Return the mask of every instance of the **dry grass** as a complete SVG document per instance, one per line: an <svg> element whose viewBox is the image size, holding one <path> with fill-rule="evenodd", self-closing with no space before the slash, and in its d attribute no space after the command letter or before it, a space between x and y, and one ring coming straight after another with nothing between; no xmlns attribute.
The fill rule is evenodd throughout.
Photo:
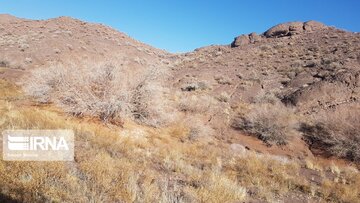
<svg viewBox="0 0 360 203"><path fill-rule="evenodd" d="M268 144L274 144L283 145L287 143L296 132L295 130L297 126L297 120L295 115L293 109L288 108L280 103L257 103L250 106L248 110L244 112L239 112L235 117L232 123L232 127L243 131L249 134L257 137L262 140Z"/></svg>
<svg viewBox="0 0 360 203"><path fill-rule="evenodd" d="M11 100L15 99L15 97L20 95L21 93L20 88L4 80L0 79L0 99L3 100Z"/></svg>
<svg viewBox="0 0 360 203"><path fill-rule="evenodd" d="M328 201L335 202L359 202L360 196L360 178L358 173L350 172L346 173L343 173L341 178L341 182L338 181L338 179L334 179L334 181L329 180L325 180L321 185L323 198ZM354 188L349 188L348 186L349 184L354 185Z"/></svg>
<svg viewBox="0 0 360 203"><path fill-rule="evenodd" d="M111 202L115 201L136 202L180 202L181 199L190 198L185 195L185 188L190 197L193 193L196 198L204 199L206 194L212 194L215 199L230 201L243 199L246 191L240 187L235 187L237 183L221 174L215 175L209 185L204 172L198 171L198 178L203 181L204 186L200 189L186 186L182 183L178 183L172 179L170 173L168 178L162 176L168 171L159 170L155 163L166 166L171 162L176 165L182 170L183 167L193 168L175 157L180 156L177 148L174 156L163 159L163 156L167 156L180 141L160 132L153 141L121 135L127 131L118 129L115 126L111 129L103 125L89 122L85 123L79 120L64 117L46 110L28 108L24 109L20 108L15 109L11 104L3 105L1 111L4 121L0 127L2 129L32 129L36 128L45 129L70 128L76 131L76 162L72 163L64 162L45 163L39 162L0 162L0 174L1 178L0 185L4 187L3 194L17 200L35 202L40 201L71 202L75 196L79 202ZM135 124L130 124L123 127L132 133L142 127ZM143 133L145 137L153 131L145 128ZM220 189L227 192L226 196L222 193L215 194ZM234 189L228 191L226 187L232 184ZM160 143L152 144L150 143L157 140L161 140ZM156 148L165 145L160 151ZM172 129L169 133L175 133Z"/></svg>
<svg viewBox="0 0 360 203"><path fill-rule="evenodd" d="M301 129L306 139L313 149L319 149L330 155L334 155L343 158L358 162L360 161L360 105L354 104L345 108L340 107L332 111L323 112L313 117L310 122L302 124Z"/></svg>
<svg viewBox="0 0 360 203"><path fill-rule="evenodd" d="M16 100L0 99L0 129L55 129L62 128L73 129L75 133L76 145L74 162L12 162L0 161L0 176L1 198L5 198L25 202L230 202L243 201L247 199L258 199L271 202L280 200L293 193L300 193L309 197L314 190L315 197L324 201L345 202L356 202L360 189L359 173L345 170L339 166L340 176L346 180L346 184L325 178L321 186L311 185L311 181L298 176L301 165L298 161L283 161L273 156L261 156L255 153L247 153L241 156L234 155L229 146L214 139L210 140L194 139L190 142L184 142L183 138L188 138L190 130L186 121L181 125L175 125L164 128L154 128L143 126L130 121L125 122L123 128L111 124L105 125L90 118L77 118L68 116L55 111L51 106L18 106L17 101L22 99L21 94L11 96Z"/></svg>
<svg viewBox="0 0 360 203"><path fill-rule="evenodd" d="M201 114L206 112L216 103L215 99L207 95L200 95L202 94L197 95L193 94L188 95L184 94L186 95L182 95L178 96L181 98L177 101L178 105L178 109L183 112L196 113Z"/></svg>

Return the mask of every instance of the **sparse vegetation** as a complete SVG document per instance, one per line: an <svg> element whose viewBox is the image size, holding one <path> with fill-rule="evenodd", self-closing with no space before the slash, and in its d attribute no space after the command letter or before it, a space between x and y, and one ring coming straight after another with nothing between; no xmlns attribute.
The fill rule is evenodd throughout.
<svg viewBox="0 0 360 203"><path fill-rule="evenodd" d="M209 110L210 107L216 102L215 99L209 96L205 95L182 95L178 102L178 108L180 111L194 113L203 113Z"/></svg>
<svg viewBox="0 0 360 203"><path fill-rule="evenodd" d="M228 93L224 92L223 92L216 98L221 102L228 102L230 99L230 95Z"/></svg>
<svg viewBox="0 0 360 203"><path fill-rule="evenodd" d="M233 156L228 145L208 144L209 140L198 139L210 132L202 126L200 121L190 120L180 126L177 124L169 127L156 130L127 121L122 128L115 126L107 126L92 120L84 118L80 119L59 114L56 109L48 105L19 107L14 103L25 99L17 87L2 80L1 88L8 90L0 95L0 129L51 129L66 128L75 130L77 148L75 162L71 163L61 162L48 163L38 162L10 162L0 161L0 182L2 197L13 200L29 202L50 201L73 202L76 195L76 201L85 202L113 201L134 202L225 202L242 201L255 198L267 201L273 201L285 198L289 194L295 192L313 196L314 200L339 201L345 200L352 202L359 197L360 180L358 172L337 166L331 168L338 168L340 182L335 182L336 179L324 177L323 186L311 185L311 180L298 176L301 164L293 160L284 161L269 155L265 156L250 152L246 152L240 156ZM324 171L320 162L316 171ZM133 136L139 131L142 136ZM192 142L184 142L184 138L188 139ZM219 143L213 139L211 143Z"/></svg>
<svg viewBox="0 0 360 203"><path fill-rule="evenodd" d="M232 83L231 79L227 77L221 76L217 76L214 78L219 84L226 85L231 85Z"/></svg>
<svg viewBox="0 0 360 203"><path fill-rule="evenodd" d="M40 69L33 71L32 75L26 85L25 92L35 97L41 102L45 103L52 102L65 109L65 111L77 116L82 116L86 115L99 116L101 120L106 121L110 119L114 119L121 115L127 115L128 112L131 112L130 101L130 92L124 77L116 67L108 65L110 66L96 67L90 68L86 72L84 69L77 67L50 67L46 69Z"/></svg>
<svg viewBox="0 0 360 203"><path fill-rule="evenodd" d="M305 123L302 124L300 129L303 133L308 142L313 149L320 149L329 155L332 155L348 159L354 161L360 162L360 107L357 103L347 108L343 108L339 107L333 111L321 113L313 117L311 122Z"/></svg>
<svg viewBox="0 0 360 203"><path fill-rule="evenodd" d="M166 111L164 95L165 91L158 82L157 78L161 73L157 70L150 70L147 72L136 73L136 79L129 77L129 73L123 68L109 64L100 64L86 67L71 65L67 67L59 65L46 68L34 70L31 75L25 83L25 92L43 103L54 103L73 115L82 117L87 115L99 117L103 121L120 122L125 117L131 117L148 124L153 125L160 125L170 120L169 117L165 117Z"/></svg>
<svg viewBox="0 0 360 203"><path fill-rule="evenodd" d="M267 143L272 144L285 145L294 134L297 126L297 122L296 117L293 110L284 106L280 103L270 104L272 103L260 103L251 105L249 109L245 112L241 112L234 118L232 123L232 127L243 131L249 134L257 137Z"/></svg>

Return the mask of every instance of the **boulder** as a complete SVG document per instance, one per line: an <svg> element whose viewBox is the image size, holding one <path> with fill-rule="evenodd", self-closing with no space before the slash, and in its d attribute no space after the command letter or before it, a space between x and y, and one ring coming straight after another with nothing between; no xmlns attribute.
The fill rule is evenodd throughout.
<svg viewBox="0 0 360 203"><path fill-rule="evenodd" d="M236 37L233 42L232 41L231 47L237 47L245 45L250 43L250 40L248 35L241 35L237 37Z"/></svg>
<svg viewBox="0 0 360 203"><path fill-rule="evenodd" d="M303 23L301 22L288 22L290 23L285 23L277 25L273 27L272 27L264 33L265 36L269 38L272 37L279 37L288 36L293 34L302 32L303 30Z"/></svg>
<svg viewBox="0 0 360 203"><path fill-rule="evenodd" d="M303 23L301 22L291 22L293 23L289 23L289 32L291 35L298 34L302 33L304 29L303 27Z"/></svg>
<svg viewBox="0 0 360 203"><path fill-rule="evenodd" d="M277 25L273 27L272 27L263 34L268 38L274 38L288 36L298 34L302 34L300 33L311 31L321 30L327 27L327 26L322 23L315 21L308 21L304 23L302 22L290 22Z"/></svg>
<svg viewBox="0 0 360 203"><path fill-rule="evenodd" d="M249 34L250 43L253 43L260 42L262 38L256 33L254 32Z"/></svg>
<svg viewBox="0 0 360 203"><path fill-rule="evenodd" d="M247 35L241 35L235 38L231 45L231 47L237 47L245 45L252 43L252 44L257 42L261 41L262 38L254 32Z"/></svg>
<svg viewBox="0 0 360 203"><path fill-rule="evenodd" d="M315 21L312 20L310 21L305 22L303 28L304 26L304 30L309 31L313 31L320 30L326 28L326 27L327 26L322 23Z"/></svg>

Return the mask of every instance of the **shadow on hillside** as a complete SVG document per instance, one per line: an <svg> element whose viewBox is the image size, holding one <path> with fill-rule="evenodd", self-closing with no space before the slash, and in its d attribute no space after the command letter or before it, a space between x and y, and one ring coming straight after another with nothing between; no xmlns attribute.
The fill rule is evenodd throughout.
<svg viewBox="0 0 360 203"><path fill-rule="evenodd" d="M0 202L3 203L20 203L20 201L14 200L8 196L4 195L5 194L0 194Z"/></svg>

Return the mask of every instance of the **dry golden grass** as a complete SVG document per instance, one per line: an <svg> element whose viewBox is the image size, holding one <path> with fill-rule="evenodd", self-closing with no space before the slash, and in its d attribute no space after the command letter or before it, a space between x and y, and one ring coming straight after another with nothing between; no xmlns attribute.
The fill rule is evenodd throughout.
<svg viewBox="0 0 360 203"><path fill-rule="evenodd" d="M2 91L0 102L0 130L11 129L50 129L65 128L74 130L76 139L75 162L16 162L0 161L0 180L1 196L25 202L230 202L243 201L247 199L261 199L267 201L280 200L293 193L300 193L310 196L314 194L315 198L323 201L346 202L355 202L359 199L360 177L358 172L349 171L340 167L339 177L346 180L345 184L332 178L324 178L321 186L314 185L305 177L298 177L302 164L298 161L282 161L275 157L269 156L262 156L255 153L247 153L241 156L234 154L227 144L222 143L214 138L209 140L198 139L189 141L190 128L184 124L164 128L153 128L126 121L123 128L104 123L88 118L74 118L62 113L51 107L26 105L22 100L21 94L12 95L11 91Z"/></svg>
<svg viewBox="0 0 360 203"><path fill-rule="evenodd" d="M0 99L3 100L10 100L15 97L18 96L20 96L20 88L4 80L0 79Z"/></svg>
<svg viewBox="0 0 360 203"><path fill-rule="evenodd" d="M325 200L335 202L360 202L360 178L358 173L348 172L350 173L343 174L343 177L341 177L341 181L340 183L338 179L335 179L335 181L327 180L324 181L321 187L322 189L322 195ZM353 185L355 187L349 187L349 185Z"/></svg>
<svg viewBox="0 0 360 203"><path fill-rule="evenodd" d="M309 159L306 159L305 162L305 168L312 170L318 171L322 172L320 171L323 171L323 169L320 165Z"/></svg>

